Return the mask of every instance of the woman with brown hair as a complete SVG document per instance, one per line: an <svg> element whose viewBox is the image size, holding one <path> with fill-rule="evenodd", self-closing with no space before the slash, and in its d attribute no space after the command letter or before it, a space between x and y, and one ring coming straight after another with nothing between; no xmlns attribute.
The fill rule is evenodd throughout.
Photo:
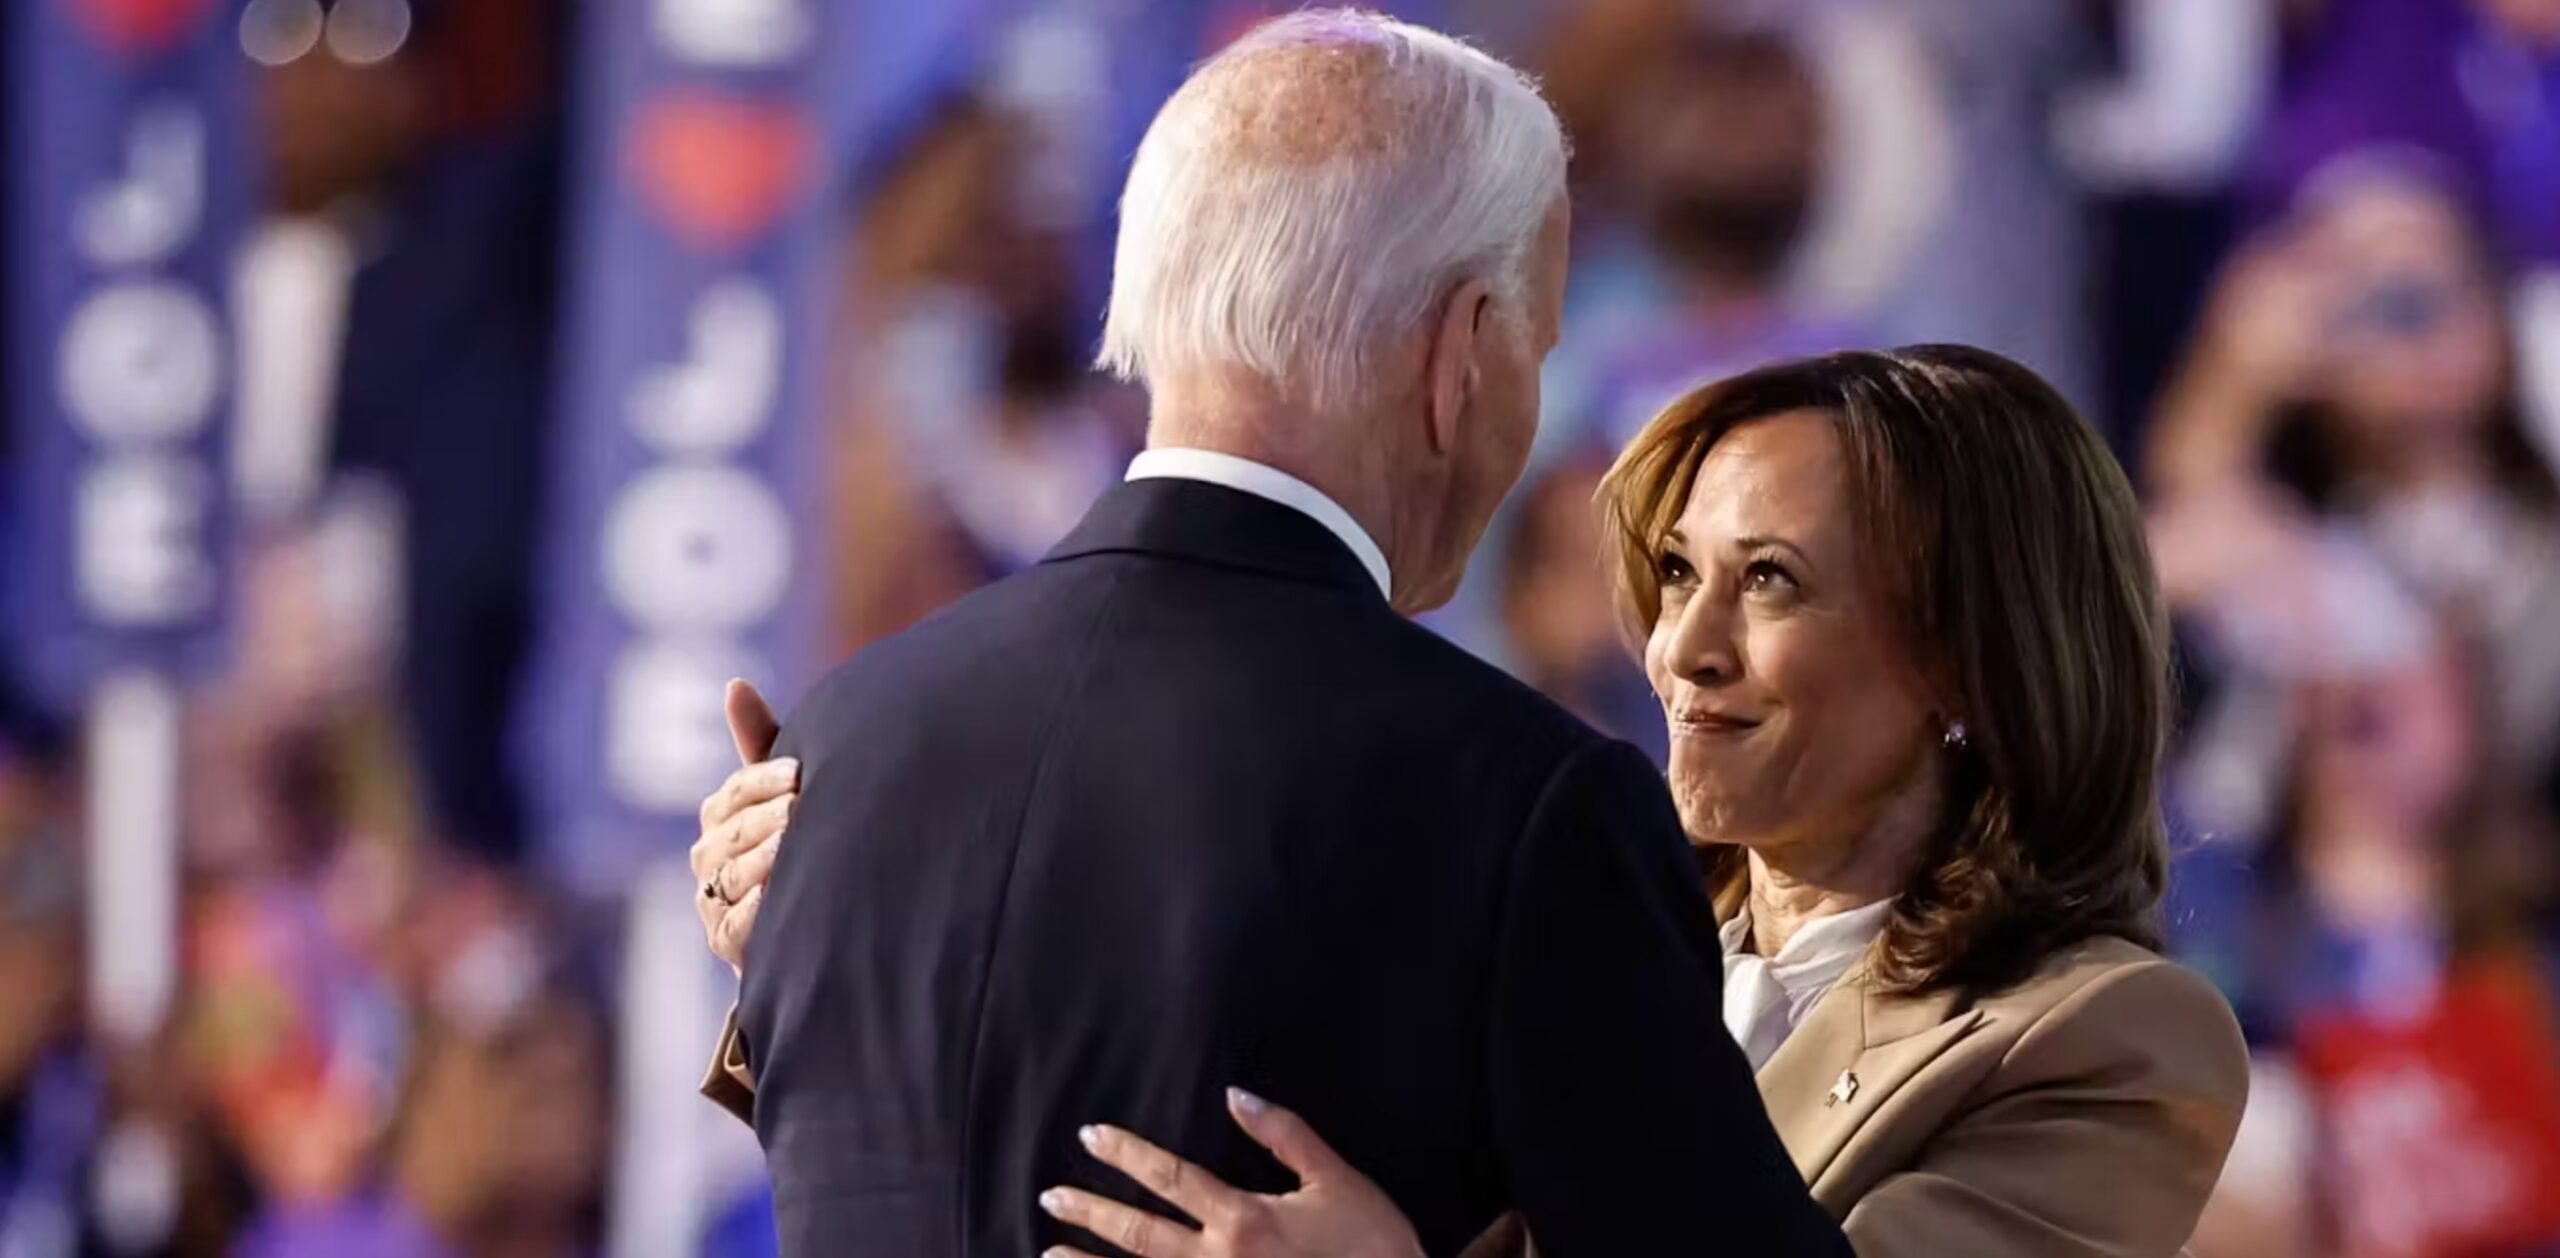
<svg viewBox="0 0 2560 1258"><path fill-rule="evenodd" d="M2097 436L2031 371L1978 349L1927 347L1781 363L1694 391L1661 414L1619 459L1600 492L1616 545L1623 604L1670 731L1669 784L1723 924L1725 1022L1754 1065L1769 1113L1807 1183L1864 1255L2168 1255L2187 1239L2228 1150L2246 1092L2246 1055L2228 1007L2207 983L2158 957L2151 917L2167 871L2155 780L2170 719L2167 630L2132 490ZM1304 1187L1283 1197L1246 1194L1116 1128L1088 1128L1087 1146L1199 1222L1198 1228L1065 1188L1042 1196L1051 1214L1148 1258L1420 1253L1395 1206L1286 1111L1236 1092L1235 1118L1301 1175ZM778 791L751 769L706 817L707 834ZM1497 1228L1477 1249L1506 1253L1520 1242Z"/></svg>
<svg viewBox="0 0 2560 1258"><path fill-rule="evenodd" d="M2212 1253L2449 1255L2549 1253L2560 1232L2560 1042L2553 998L2554 941L2532 913L2552 848L2548 823L2488 753L2487 690L2475 646L2447 619L2386 584L2371 591L2359 613L2373 624L2356 650L2312 650L2280 680L2283 755L2268 819L2256 832L2216 832L2181 862L2179 949L2233 997L2253 1051L2254 1104L2198 1232L2198 1247ZM2306 566L2371 560L2343 551L2301 556Z"/></svg>
<svg viewBox="0 0 2560 1258"><path fill-rule="evenodd" d="M2188 358L2165 390L2145 454L2159 564L2174 611L2206 630L2207 659L2228 654L2235 676L2252 671L2243 637L2271 638L2269 654L2306 656L2329 625L2293 625L2305 538L2339 526L2360 536L2393 575L2474 640L2487 691L2485 753L2501 773L2533 781L2560 765L2560 637L2547 629L2560 610L2560 483L2529 431L2521 351L2504 306L2509 282L2460 200L2411 155L2372 151L2334 160L2308 185L2288 217L2250 242L2218 284ZM2234 749L2207 742L2207 754L2234 755Z"/></svg>

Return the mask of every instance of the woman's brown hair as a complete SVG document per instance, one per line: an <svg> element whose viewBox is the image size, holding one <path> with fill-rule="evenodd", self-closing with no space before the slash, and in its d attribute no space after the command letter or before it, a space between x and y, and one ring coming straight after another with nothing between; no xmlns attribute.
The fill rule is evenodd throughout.
<svg viewBox="0 0 2560 1258"><path fill-rule="evenodd" d="M2102 440L2052 387L2027 368L1983 349L1921 345L1890 352L1851 352L1777 364L1697 389L1666 408L1620 457L1601 489L1631 631L1649 634L1662 610L1658 558L1710 447L1742 423L1805 410L1829 416L1840 438L1872 577L1889 593L1915 655L1937 674L1968 737L1952 753L1945 811L1879 942L1874 973L1887 990L1994 989L2022 979L2056 949L2102 934L2157 946L2153 912L2165 886L2167 854L2156 786L2171 717L2169 631L2134 491ZM1737 906L1748 868L1741 848L1720 846L1706 853L1709 886L1724 911Z"/></svg>

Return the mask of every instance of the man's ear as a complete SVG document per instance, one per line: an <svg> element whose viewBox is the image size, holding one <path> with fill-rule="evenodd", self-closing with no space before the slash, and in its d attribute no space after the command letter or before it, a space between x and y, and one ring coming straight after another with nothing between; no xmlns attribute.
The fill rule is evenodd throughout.
<svg viewBox="0 0 2560 1258"><path fill-rule="evenodd" d="M1434 451L1444 454L1455 448L1458 423L1478 383L1477 352L1491 314L1490 287L1480 279L1470 280L1458 287L1443 305L1433 333L1428 358L1428 436Z"/></svg>

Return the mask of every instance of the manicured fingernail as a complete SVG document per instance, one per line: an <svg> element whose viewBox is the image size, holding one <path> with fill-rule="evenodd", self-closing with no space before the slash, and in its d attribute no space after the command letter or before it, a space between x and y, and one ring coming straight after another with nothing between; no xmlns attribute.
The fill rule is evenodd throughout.
<svg viewBox="0 0 2560 1258"><path fill-rule="evenodd" d="M796 779L800 770L800 761L795 757L774 758L770 763L774 766L772 772L778 776L786 776Z"/></svg>
<svg viewBox="0 0 2560 1258"><path fill-rule="evenodd" d="M1101 1139L1101 1131L1098 1126L1087 1125L1080 1128L1078 1132L1078 1139L1089 1152L1098 1152Z"/></svg>
<svg viewBox="0 0 2560 1258"><path fill-rule="evenodd" d="M1053 1216L1063 1216L1067 1203L1067 1196L1061 1189L1052 1188L1041 1193L1038 1200L1043 1210Z"/></svg>
<svg viewBox="0 0 2560 1258"><path fill-rule="evenodd" d="M1268 1102L1243 1088L1231 1087L1228 1091L1229 1099L1232 1106L1248 1116L1259 1116L1268 1109Z"/></svg>

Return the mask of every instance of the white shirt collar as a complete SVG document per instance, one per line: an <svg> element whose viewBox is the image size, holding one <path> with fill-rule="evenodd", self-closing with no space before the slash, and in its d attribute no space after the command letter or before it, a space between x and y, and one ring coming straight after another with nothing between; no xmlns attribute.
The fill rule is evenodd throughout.
<svg viewBox="0 0 2560 1258"><path fill-rule="evenodd" d="M1747 948L1751 925L1747 907L1721 926L1725 976L1724 1011L1728 1029L1756 1069L1762 1066L1836 983L1860 963L1885 926L1893 904L1889 900L1804 922L1774 957L1762 957Z"/></svg>
<svg viewBox="0 0 2560 1258"><path fill-rule="evenodd" d="M1295 509L1316 521L1343 542L1373 579L1383 596L1392 599L1391 575L1383 550L1349 512L1322 491L1296 477L1259 462L1219 452L1188 448L1153 448L1140 453L1130 464L1125 480L1178 479L1199 481L1234 489Z"/></svg>
<svg viewBox="0 0 2560 1258"><path fill-rule="evenodd" d="M1888 900L1805 921L1774 957L1766 958L1772 965L1793 970L1831 969L1844 960L1852 964L1883 928L1893 903ZM1720 942L1727 955L1745 953L1752 925L1747 904L1720 928Z"/></svg>

